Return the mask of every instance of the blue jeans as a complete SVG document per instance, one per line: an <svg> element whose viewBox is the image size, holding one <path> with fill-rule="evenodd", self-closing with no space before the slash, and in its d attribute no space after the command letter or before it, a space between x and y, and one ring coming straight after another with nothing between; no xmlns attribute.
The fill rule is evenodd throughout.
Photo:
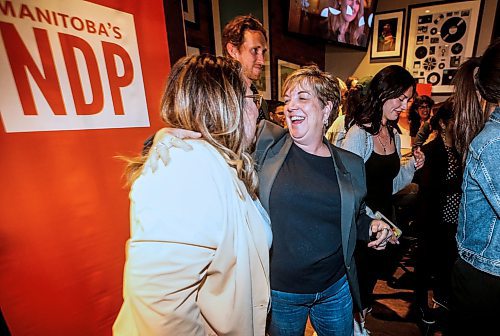
<svg viewBox="0 0 500 336"><path fill-rule="evenodd" d="M345 275L326 290L313 294L303 294L289 293L273 290L271 292L271 319L269 327L269 334L272 336L303 336L308 316L318 336L349 336L353 335L353 304L346 276Z"/></svg>

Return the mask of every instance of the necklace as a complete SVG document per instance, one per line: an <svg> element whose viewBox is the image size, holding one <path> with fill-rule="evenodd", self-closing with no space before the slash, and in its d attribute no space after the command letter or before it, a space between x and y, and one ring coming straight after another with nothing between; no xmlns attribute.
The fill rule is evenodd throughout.
<svg viewBox="0 0 500 336"><path fill-rule="evenodd" d="M377 135L378 140L382 147L384 152L384 156L386 154L387 148L387 144L384 144L381 139L382 133L383 133L382 131L382 127L387 127L387 126L383 124L382 123L381 128L378 134Z"/></svg>
<svg viewBox="0 0 500 336"><path fill-rule="evenodd" d="M381 141L380 136L380 132L377 136L379 142L383 148L384 154L385 156L386 152L386 145Z"/></svg>

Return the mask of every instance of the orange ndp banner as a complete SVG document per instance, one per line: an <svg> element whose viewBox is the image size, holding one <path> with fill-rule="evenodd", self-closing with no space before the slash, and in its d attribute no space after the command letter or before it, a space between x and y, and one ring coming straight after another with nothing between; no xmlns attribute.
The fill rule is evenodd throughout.
<svg viewBox="0 0 500 336"><path fill-rule="evenodd" d="M138 153L144 140L160 126L158 111L163 88L169 69L169 61L163 2L159 0L138 1L134 0L14 0L10 1L0 0L0 111L2 123L0 134L1 161L0 232L0 307L12 335L110 335L112 325L122 301L122 278L125 255L125 243L129 236L128 195L122 176L124 164L113 157L121 154L130 155Z"/></svg>

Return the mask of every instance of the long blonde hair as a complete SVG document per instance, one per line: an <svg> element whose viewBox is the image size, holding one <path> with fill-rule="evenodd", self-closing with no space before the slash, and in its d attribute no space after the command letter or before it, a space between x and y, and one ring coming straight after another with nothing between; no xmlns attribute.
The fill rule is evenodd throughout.
<svg viewBox="0 0 500 336"><path fill-rule="evenodd" d="M359 0L359 8L355 21L348 24L348 28L346 32L350 33L349 34L349 41L344 42L351 44L358 45L358 40L364 33L364 26L359 26L360 21L364 16L364 0ZM336 15L329 15L328 22L329 30L334 33L338 30L340 35L340 28L345 22L341 12L340 14ZM338 9L342 12L341 8L343 0L336 0L337 5Z"/></svg>
<svg viewBox="0 0 500 336"><path fill-rule="evenodd" d="M256 198L257 179L252 158L246 151L249 145L245 139L244 122L246 84L242 76L241 63L228 58L205 54L182 58L172 67L161 103L161 117L168 127L184 129L198 132L202 134L202 138L216 149L224 158L228 165L236 170L238 178L243 182L252 198ZM130 184L139 176L147 157L147 153L135 158L129 158L126 173Z"/></svg>

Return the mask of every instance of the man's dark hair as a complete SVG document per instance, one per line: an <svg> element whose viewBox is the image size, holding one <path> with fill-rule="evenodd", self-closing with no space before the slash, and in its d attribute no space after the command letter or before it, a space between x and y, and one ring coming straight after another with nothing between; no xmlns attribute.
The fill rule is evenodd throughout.
<svg viewBox="0 0 500 336"><path fill-rule="evenodd" d="M239 49L243 43L244 35L245 31L249 30L254 31L258 31L262 33L267 42L267 36L266 31L261 22L254 17L255 16L251 15L238 16L231 20L224 28L222 35L223 56L230 57L226 47L228 43L232 43L234 45Z"/></svg>

